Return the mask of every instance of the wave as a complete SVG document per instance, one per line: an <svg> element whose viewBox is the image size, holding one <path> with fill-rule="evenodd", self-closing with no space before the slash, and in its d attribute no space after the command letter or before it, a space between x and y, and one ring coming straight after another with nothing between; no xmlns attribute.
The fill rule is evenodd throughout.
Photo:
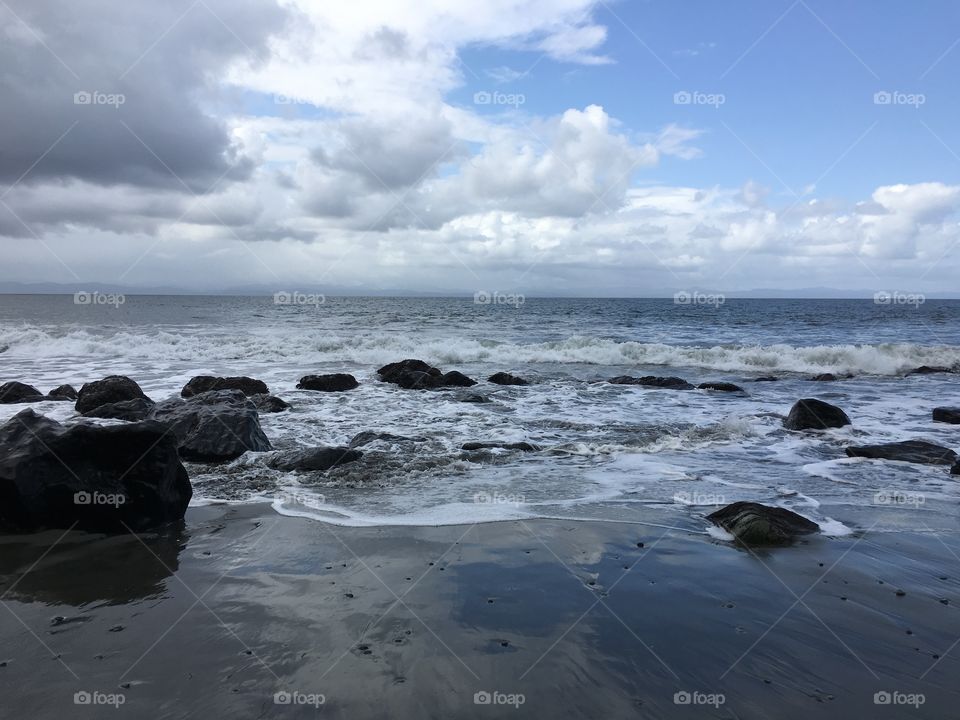
<svg viewBox="0 0 960 720"><path fill-rule="evenodd" d="M212 328L136 329L97 332L86 329L53 329L30 325L0 329L0 358L105 358L225 364L232 362L293 362L301 364L339 363L374 367L406 357L418 357L442 366L491 363L503 368L535 364L578 364L612 366L665 366L754 373L839 373L896 375L922 365L960 366L960 346L897 343L794 346L789 344L692 346L615 340L577 335L556 342L510 343L455 337L428 338L415 334L360 333L346 338L318 330L309 331L267 328L226 331Z"/></svg>

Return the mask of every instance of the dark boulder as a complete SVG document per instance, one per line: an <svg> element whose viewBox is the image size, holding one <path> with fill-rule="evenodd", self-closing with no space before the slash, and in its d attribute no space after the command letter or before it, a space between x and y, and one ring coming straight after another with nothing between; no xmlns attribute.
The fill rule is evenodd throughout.
<svg viewBox="0 0 960 720"><path fill-rule="evenodd" d="M934 409L932 417L933 421L954 424L960 424L960 408L939 407Z"/></svg>
<svg viewBox="0 0 960 720"><path fill-rule="evenodd" d="M277 453L266 460L267 465L274 469L286 472L295 471L326 471L334 467L359 460L364 455L360 451L344 447L316 447Z"/></svg>
<svg viewBox="0 0 960 720"><path fill-rule="evenodd" d="M308 375L301 378L297 385L298 389L312 390L326 392L336 392L350 390L360 386L354 376L344 373L334 373L336 374Z"/></svg>
<svg viewBox="0 0 960 720"><path fill-rule="evenodd" d="M407 371L394 376L393 383L404 389L429 389L438 388L443 386L443 376L421 371Z"/></svg>
<svg viewBox="0 0 960 720"><path fill-rule="evenodd" d="M831 373L823 373L809 378L809 380L813 381L830 382L839 380L837 376Z"/></svg>
<svg viewBox="0 0 960 720"><path fill-rule="evenodd" d="M526 442L468 442L461 446L462 450L468 451L472 451L490 449L499 449L518 450L526 452L533 452L542 449L534 444Z"/></svg>
<svg viewBox="0 0 960 720"><path fill-rule="evenodd" d="M273 413L282 412L290 408L290 404L278 397L267 394L258 394L250 396L250 398L257 408L258 412L263 413Z"/></svg>
<svg viewBox="0 0 960 720"><path fill-rule="evenodd" d="M921 375L945 373L956 373L957 371L955 368L943 366L928 366L924 365L908 371L905 375Z"/></svg>
<svg viewBox="0 0 960 720"><path fill-rule="evenodd" d="M372 431L362 431L353 437L348 444L350 448L362 447L374 442L404 443L417 442L424 442L428 439L420 436L416 437L406 437L384 432Z"/></svg>
<svg viewBox="0 0 960 720"><path fill-rule="evenodd" d="M505 372L497 372L489 377L488 381L495 384L504 385L522 386L529 385L528 381L524 379Z"/></svg>
<svg viewBox="0 0 960 720"><path fill-rule="evenodd" d="M112 403L106 403L84 413L84 417L107 419L115 419L133 422L147 420L154 406L151 401L140 398L135 399Z"/></svg>
<svg viewBox="0 0 960 720"><path fill-rule="evenodd" d="M960 475L960 461L958 461L952 466L951 471L950 471L952 475Z"/></svg>
<svg viewBox="0 0 960 720"><path fill-rule="evenodd" d="M442 385L445 387L469 387L477 384L477 381L474 380L463 374L458 371L449 371L442 376Z"/></svg>
<svg viewBox="0 0 960 720"><path fill-rule="evenodd" d="M143 392L138 384L128 377L124 376L113 375L97 381L86 383L80 389L75 407L77 412L83 414L104 404L121 402L136 399L142 399L152 402Z"/></svg>
<svg viewBox="0 0 960 720"><path fill-rule="evenodd" d="M930 442L919 440L910 440L883 444L846 447L846 454L851 457L858 457L891 460L923 464L950 465L957 461L958 455L953 450Z"/></svg>
<svg viewBox="0 0 960 720"><path fill-rule="evenodd" d="M396 378L404 373L416 371L417 372L424 372L439 376L443 374L440 370L431 366L422 360L412 359L408 359L401 361L388 364L376 370L384 382L396 382Z"/></svg>
<svg viewBox="0 0 960 720"><path fill-rule="evenodd" d="M799 400L794 404L784 422L784 427L791 430L805 430L809 429L822 430L828 428L837 428L852 424L850 419L842 409L838 407L817 399L809 398Z"/></svg>
<svg viewBox="0 0 960 720"><path fill-rule="evenodd" d="M27 409L0 427L0 524L18 530L73 527L94 532L139 532L182 519L192 494L190 480L178 456L175 439L164 426L151 422L106 426L83 423L65 426Z"/></svg>
<svg viewBox="0 0 960 720"><path fill-rule="evenodd" d="M194 396L204 392L224 390L238 390L247 396L262 394L269 394L268 386L262 381L244 376L221 377L207 376L195 376L181 389L181 396L186 398Z"/></svg>
<svg viewBox="0 0 960 720"><path fill-rule="evenodd" d="M50 391L47 397L51 399L76 401L78 394L73 385L64 384Z"/></svg>
<svg viewBox="0 0 960 720"><path fill-rule="evenodd" d="M739 541L747 545L787 545L802 536L818 532L819 525L791 511L781 508L767 506L752 502L736 502L711 513L707 518L733 535Z"/></svg>
<svg viewBox="0 0 960 720"><path fill-rule="evenodd" d="M754 379L754 382L774 382L779 381L779 378L775 376L762 376Z"/></svg>
<svg viewBox="0 0 960 720"><path fill-rule="evenodd" d="M43 395L37 388L21 382L16 381L12 381L0 385L0 404L10 404L32 402L36 402L45 399Z"/></svg>
<svg viewBox="0 0 960 720"><path fill-rule="evenodd" d="M707 382L699 384L697 389L725 392L744 392L743 388L735 384L727 382Z"/></svg>
<svg viewBox="0 0 960 720"><path fill-rule="evenodd" d="M256 405L240 390L222 390L203 393L186 399L172 398L157 404L151 414L151 418L168 426L176 436L181 457L188 460L217 462L230 460L238 457L247 451L261 452L273 449L260 424Z"/></svg>
<svg viewBox="0 0 960 720"><path fill-rule="evenodd" d="M659 388L670 389L694 389L693 385L679 377L644 376L639 378L630 376L618 376L607 381L613 384L636 385Z"/></svg>

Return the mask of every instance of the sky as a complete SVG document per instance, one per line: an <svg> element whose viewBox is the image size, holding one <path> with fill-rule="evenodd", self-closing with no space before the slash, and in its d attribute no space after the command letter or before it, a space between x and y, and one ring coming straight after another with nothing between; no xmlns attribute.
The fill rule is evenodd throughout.
<svg viewBox="0 0 960 720"><path fill-rule="evenodd" d="M480 290L548 295L640 296L684 290L810 289L958 293L960 226L960 5L949 0L844 2L829 0L458 0L179 0L136 4L118 0L0 0L0 282L160 286L209 291L240 287L358 292L473 293Z"/></svg>

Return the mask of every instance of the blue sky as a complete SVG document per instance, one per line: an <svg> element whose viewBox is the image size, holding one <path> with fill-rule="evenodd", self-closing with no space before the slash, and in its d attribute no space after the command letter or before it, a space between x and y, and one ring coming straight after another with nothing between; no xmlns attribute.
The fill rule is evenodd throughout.
<svg viewBox="0 0 960 720"><path fill-rule="evenodd" d="M706 131L699 143L705 154L696 163L670 162L637 176L640 181L706 185L736 185L751 177L790 197L783 183L798 192L821 177L818 192L860 198L878 185L936 180L955 182L960 174L960 163L933 134L960 156L960 95L957 91L960 47L947 52L960 38L960 4L948 2L790 2L762 0L728 2L636 0L598 5L594 16L609 32L600 52L610 58L611 64L573 67L544 58L541 53L472 46L462 52L466 85L450 97L456 102L470 103L475 90L496 89L525 95L524 113L547 115L596 102L631 129L656 128L672 122ZM682 90L724 94L723 106L676 106L672 95ZM875 106L874 93L882 90L924 94L924 105ZM504 67L526 74L513 82L495 83L486 73Z"/></svg>

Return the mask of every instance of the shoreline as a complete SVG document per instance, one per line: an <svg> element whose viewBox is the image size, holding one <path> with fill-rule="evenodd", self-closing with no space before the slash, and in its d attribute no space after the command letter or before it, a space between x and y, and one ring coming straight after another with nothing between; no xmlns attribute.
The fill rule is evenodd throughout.
<svg viewBox="0 0 960 720"><path fill-rule="evenodd" d="M0 669L22 715L33 717L92 716L114 707L79 707L72 700L78 691L124 698L115 716L181 718L232 713L240 717L486 717L497 716L727 718L804 717L947 717L960 698L954 682L960 667L951 645L960 638L960 574L950 536L902 532L813 539L791 547L750 551L683 529L655 529L634 524L540 519L441 527L346 527L278 515L269 504L191 506L182 528L133 537L54 532L0 537L3 603L7 609ZM923 704L877 706L873 695L884 691L895 701L923 696ZM491 705L475 704L475 694L487 692ZM290 704L274 703L277 693L288 692Z"/></svg>

